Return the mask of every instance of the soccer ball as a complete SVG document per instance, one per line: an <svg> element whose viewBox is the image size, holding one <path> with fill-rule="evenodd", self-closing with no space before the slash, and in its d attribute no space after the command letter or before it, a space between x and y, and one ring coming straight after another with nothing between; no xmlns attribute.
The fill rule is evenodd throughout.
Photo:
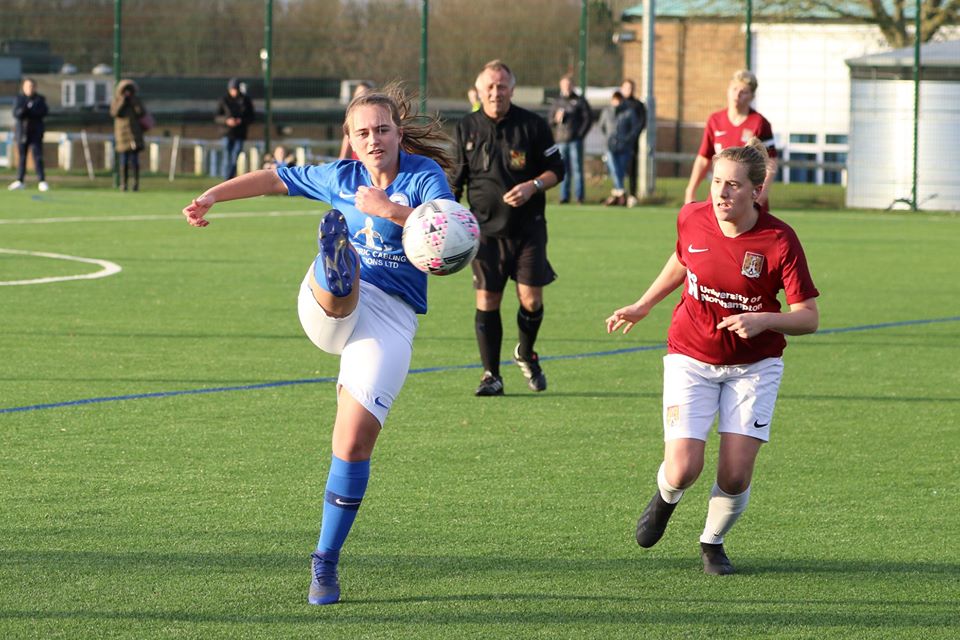
<svg viewBox="0 0 960 640"><path fill-rule="evenodd" d="M478 251L480 231L478 223L470 211L455 201L438 199L423 203L412 211L404 225L402 235L402 244L408 260L418 269L431 275L448 275L463 269L474 257Z"/></svg>

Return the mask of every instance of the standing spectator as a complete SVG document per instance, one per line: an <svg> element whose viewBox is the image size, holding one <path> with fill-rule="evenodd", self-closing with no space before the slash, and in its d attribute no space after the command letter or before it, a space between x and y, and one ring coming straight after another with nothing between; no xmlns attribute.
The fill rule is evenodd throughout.
<svg viewBox="0 0 960 640"><path fill-rule="evenodd" d="M613 186L610 197L603 203L607 206L625 206L627 202L624 189L624 178L632 151L636 149L636 141L641 125L634 110L625 103L624 97L620 91L615 91L612 96L611 105L603 111L600 124L606 145L606 158Z"/></svg>
<svg viewBox="0 0 960 640"><path fill-rule="evenodd" d="M548 116L556 143L563 159L566 177L560 185L560 204L569 203L571 192L570 181L574 183L573 191L578 204L582 204L584 200L583 141L592 125L592 112L586 98L578 94L573 87L573 78L568 73L559 80L560 94L554 101Z"/></svg>
<svg viewBox="0 0 960 640"><path fill-rule="evenodd" d="M626 171L628 177L627 206L632 207L636 206L637 202L639 164L638 159L638 138L646 126L647 112L644 103L635 97L635 82L631 79L625 79L621 85L620 92L624 97L624 103L630 107L635 113L639 122L639 127L636 138L630 143L631 150Z"/></svg>
<svg viewBox="0 0 960 640"><path fill-rule="evenodd" d="M504 389L499 367L503 330L500 312L503 292L509 279L515 279L519 306L517 317L519 341L512 353L533 391L546 390L546 380L533 347L543 318L543 288L557 277L547 258L546 198L544 192L558 183L564 176L563 162L546 120L511 103L516 79L504 62L495 59L484 66L476 81L482 109L464 117L457 126L455 145L456 160L450 182L459 201L466 186L470 206L481 227L480 249L472 264L476 301L475 329L484 372L475 396L500 396Z"/></svg>
<svg viewBox="0 0 960 640"><path fill-rule="evenodd" d="M674 309L667 337L667 354L663 359L663 406L664 458L656 477L657 488L638 521L635 540L646 549L661 540L671 516L686 489L692 486L703 470L706 441L716 418L720 435L719 458L699 547L705 573L724 576L735 571L723 547L724 538L748 505L755 462L761 446L769 440L777 395L782 377L786 335L810 334L818 328L819 316L816 302L819 292L813 283L800 241L790 226L754 205L767 175L765 148L754 138L747 147L729 147L716 155L710 201L683 205L678 215L676 245L659 274L638 301L614 311L605 321L608 334L622 327L625 333L647 316L656 305L682 285L681 299ZM783 312L777 295L782 289L789 311Z"/></svg>
<svg viewBox="0 0 960 640"><path fill-rule="evenodd" d="M44 97L36 92L36 82L30 78L23 78L22 91L15 99L13 114L15 121L15 137L19 158L17 179L9 185L8 190L24 189L25 183L28 150L32 152L39 183L38 188L42 193L50 189L45 179L42 148L44 129L44 118L49 111Z"/></svg>
<svg viewBox="0 0 960 640"><path fill-rule="evenodd" d="M359 159L357 154L352 148L348 134L344 134L338 159ZM372 83L365 81L360 81L354 89L352 96L351 101L374 89Z"/></svg>
<svg viewBox="0 0 960 640"><path fill-rule="evenodd" d="M119 155L122 172L122 191L128 191L130 187L130 169L133 169L132 191L139 191L140 169L139 154L144 148L144 132L141 120L148 113L137 93L137 86L133 80L123 79L117 85L109 112L114 119L114 133L116 150Z"/></svg>
<svg viewBox="0 0 960 640"><path fill-rule="evenodd" d="M229 179L237 175L237 162L247 136L249 125L253 123L255 115L254 107L251 98L241 91L241 82L236 78L231 78L228 83L227 94L222 97L219 103L215 120L221 127L225 155L222 170L223 179Z"/></svg>
<svg viewBox="0 0 960 640"><path fill-rule="evenodd" d="M757 202L765 212L769 210L768 200L770 186L774 180L777 169L775 142L771 125L768 120L751 107L758 84L755 74L744 68L734 73L727 90L727 109L712 113L708 118L697 157L694 162L684 198L686 203L695 201L697 188L705 176L710 165L711 158L725 148L744 145L754 137L759 138L768 151L768 169Z"/></svg>

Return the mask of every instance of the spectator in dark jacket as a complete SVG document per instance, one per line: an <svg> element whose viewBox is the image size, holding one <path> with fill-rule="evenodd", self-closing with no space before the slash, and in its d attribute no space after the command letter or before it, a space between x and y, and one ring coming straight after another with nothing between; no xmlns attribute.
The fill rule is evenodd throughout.
<svg viewBox="0 0 960 640"><path fill-rule="evenodd" d="M225 156L223 165L222 174L225 180L236 176L238 158L243 149L244 142L247 137L249 125L253 123L255 114L254 107L251 99L241 91L241 86L238 78L231 78L228 83L228 92L220 100L215 119L221 126Z"/></svg>
<svg viewBox="0 0 960 640"><path fill-rule="evenodd" d="M647 114L646 108L643 102L636 98L634 80L626 79L622 82L620 90L624 97L624 103L634 110L640 123L639 129L637 134L638 138L646 126ZM637 140L634 140L626 172L629 188L627 192L627 206L635 206L637 202L637 190L639 163L638 158L638 147Z"/></svg>
<svg viewBox="0 0 960 640"><path fill-rule="evenodd" d="M561 93L554 101L548 117L555 140L564 162L566 177L560 186L560 204L570 202L571 182L574 182L574 192L577 202L582 204L584 199L583 142L592 124L592 112L586 99L574 90L572 76L568 74L562 77L559 84Z"/></svg>
<svg viewBox="0 0 960 640"><path fill-rule="evenodd" d="M625 102L623 94L619 91L614 91L611 101L611 106L603 111L600 122L600 126L606 142L606 158L613 186L611 196L603 203L608 206L623 206L627 204L624 188L624 177L631 154L636 145L636 141L640 131L641 125L635 111Z"/></svg>
<svg viewBox="0 0 960 640"><path fill-rule="evenodd" d="M38 187L40 191L47 191L49 187L45 179L42 149L42 143L44 132L44 125L43 118L48 114L48 108L44 96L37 94L35 81L30 78L24 78L22 85L22 92L16 97L13 112L15 123L15 138L17 146L19 160L17 180L10 184L8 188L12 190L24 188L27 162L28 149L32 151L35 167L39 182Z"/></svg>

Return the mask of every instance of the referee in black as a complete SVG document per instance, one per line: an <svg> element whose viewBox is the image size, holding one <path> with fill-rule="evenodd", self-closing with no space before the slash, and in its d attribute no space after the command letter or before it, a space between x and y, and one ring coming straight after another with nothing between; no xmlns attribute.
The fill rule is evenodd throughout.
<svg viewBox="0 0 960 640"><path fill-rule="evenodd" d="M497 59L484 65L476 81L482 109L464 117L458 124L456 134L456 162L451 181L455 196L460 199L466 186L469 204L481 227L480 249L472 264L476 303L475 327L484 373L475 394L479 396L503 396L504 388L499 366L503 329L500 310L504 290L510 277L515 280L519 305L517 317L520 338L512 353L533 391L544 391L547 385L534 345L544 315L543 288L557 277L547 259L546 199L543 192L559 183L564 178L564 164L547 122L536 114L511 103L516 79L507 65Z"/></svg>

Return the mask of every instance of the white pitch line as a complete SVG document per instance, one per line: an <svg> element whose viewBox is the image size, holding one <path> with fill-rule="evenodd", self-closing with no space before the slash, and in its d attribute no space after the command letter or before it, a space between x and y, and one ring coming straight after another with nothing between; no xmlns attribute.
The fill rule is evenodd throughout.
<svg viewBox="0 0 960 640"><path fill-rule="evenodd" d="M180 214L155 214L153 215L118 216L99 216L95 217L89 216L65 217L29 219L0 219L0 225L72 223L125 222L144 221L172 221L176 220L185 221L184 217ZM206 219L235 218L276 217L287 217L311 215L315 215L319 217L322 212L319 208L310 210L275 211L263 212L228 212L207 214Z"/></svg>
<svg viewBox="0 0 960 640"><path fill-rule="evenodd" d="M72 261L100 265L102 269L93 273L74 275L42 278L14 281L0 281L0 286L40 284L76 280L85 280L102 278L118 273L123 270L118 264L105 260L79 257L60 254L0 248L0 253L31 256Z"/></svg>

